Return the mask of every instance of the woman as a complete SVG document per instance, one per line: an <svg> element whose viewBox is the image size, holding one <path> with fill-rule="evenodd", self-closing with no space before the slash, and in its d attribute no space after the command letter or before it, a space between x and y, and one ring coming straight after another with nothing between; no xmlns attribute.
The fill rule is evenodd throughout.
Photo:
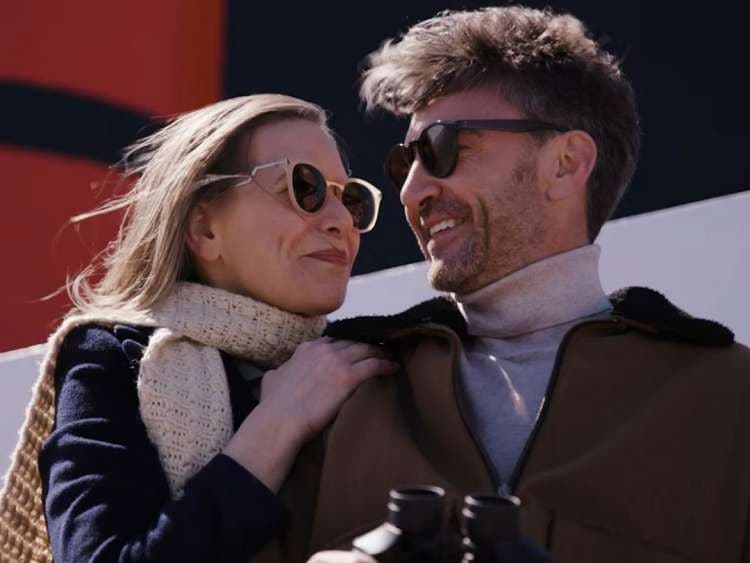
<svg viewBox="0 0 750 563"><path fill-rule="evenodd" d="M91 267L70 285L74 309L52 337L0 505L0 561L57 561L246 561L281 527L282 507L276 495L301 447L330 421L345 398L363 380L397 370L379 349L364 344L320 338L327 314L342 303L361 234L374 226L381 194L365 181L349 179L323 111L313 104L280 95L258 95L224 101L184 115L130 150L135 185L127 195L88 216L123 208L123 225L105 257L100 278Z"/></svg>

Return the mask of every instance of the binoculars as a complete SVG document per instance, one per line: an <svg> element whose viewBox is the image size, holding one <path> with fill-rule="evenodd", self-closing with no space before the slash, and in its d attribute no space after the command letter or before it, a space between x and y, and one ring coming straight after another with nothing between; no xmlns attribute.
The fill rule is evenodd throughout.
<svg viewBox="0 0 750 563"><path fill-rule="evenodd" d="M354 539L352 543L354 550L368 554L380 563L547 563L552 560L543 549L522 538L519 525L520 503L518 498L513 496L471 495L465 497L461 513L460 532L446 530L444 519L446 502L444 489L426 486L392 489L389 494L387 519L382 525Z"/></svg>

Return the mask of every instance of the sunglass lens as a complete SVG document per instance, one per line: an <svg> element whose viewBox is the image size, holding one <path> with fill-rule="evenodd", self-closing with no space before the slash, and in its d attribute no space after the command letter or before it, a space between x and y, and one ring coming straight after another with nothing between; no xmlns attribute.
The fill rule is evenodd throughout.
<svg viewBox="0 0 750 563"><path fill-rule="evenodd" d="M457 143L456 132L453 128L441 123L435 123L423 131L417 144L420 159L428 172L436 177L442 178L448 176L453 170L457 156Z"/></svg>
<svg viewBox="0 0 750 563"><path fill-rule="evenodd" d="M313 213L321 209L325 201L327 188L325 180L320 171L316 168L308 164L300 163L295 165L292 171L292 187L295 200L302 210L309 213Z"/></svg>
<svg viewBox="0 0 750 563"><path fill-rule="evenodd" d="M373 193L364 185L356 181L349 181L345 186L342 195L342 202L353 217L354 226L360 230L368 230L372 227L376 217L376 203Z"/></svg>
<svg viewBox="0 0 750 563"><path fill-rule="evenodd" d="M391 149L386 158L385 165L385 171L397 192L400 192L407 177L413 161L413 152L409 150L404 144L398 144Z"/></svg>

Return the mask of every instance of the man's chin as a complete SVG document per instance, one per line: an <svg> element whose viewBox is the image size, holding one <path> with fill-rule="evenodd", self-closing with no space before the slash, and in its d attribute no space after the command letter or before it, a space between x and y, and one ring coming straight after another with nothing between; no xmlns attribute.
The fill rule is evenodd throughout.
<svg viewBox="0 0 750 563"><path fill-rule="evenodd" d="M456 267L438 259L431 259L428 271L428 279L430 284L434 289L439 291L461 293L467 282L468 273L463 271L463 268Z"/></svg>

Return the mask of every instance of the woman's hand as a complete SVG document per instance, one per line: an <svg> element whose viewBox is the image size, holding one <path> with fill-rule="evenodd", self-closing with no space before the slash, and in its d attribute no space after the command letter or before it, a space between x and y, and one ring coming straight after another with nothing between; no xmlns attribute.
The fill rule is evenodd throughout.
<svg viewBox="0 0 750 563"><path fill-rule="evenodd" d="M302 343L288 361L264 376L261 389L261 402L271 402L279 412L285 413L283 417L287 422L295 426L303 443L318 433L333 418L344 401L358 385L371 377L396 372L399 366L390 360L381 348L367 344L324 337L313 341Z"/></svg>
<svg viewBox="0 0 750 563"><path fill-rule="evenodd" d="M262 382L260 403L249 415L224 449L224 453L242 465L272 490L277 491L287 474L301 446L331 421L347 397L364 381L372 377L397 372L399 365L390 360L381 348L366 344L323 337L300 345L289 360L277 368L266 373Z"/></svg>

